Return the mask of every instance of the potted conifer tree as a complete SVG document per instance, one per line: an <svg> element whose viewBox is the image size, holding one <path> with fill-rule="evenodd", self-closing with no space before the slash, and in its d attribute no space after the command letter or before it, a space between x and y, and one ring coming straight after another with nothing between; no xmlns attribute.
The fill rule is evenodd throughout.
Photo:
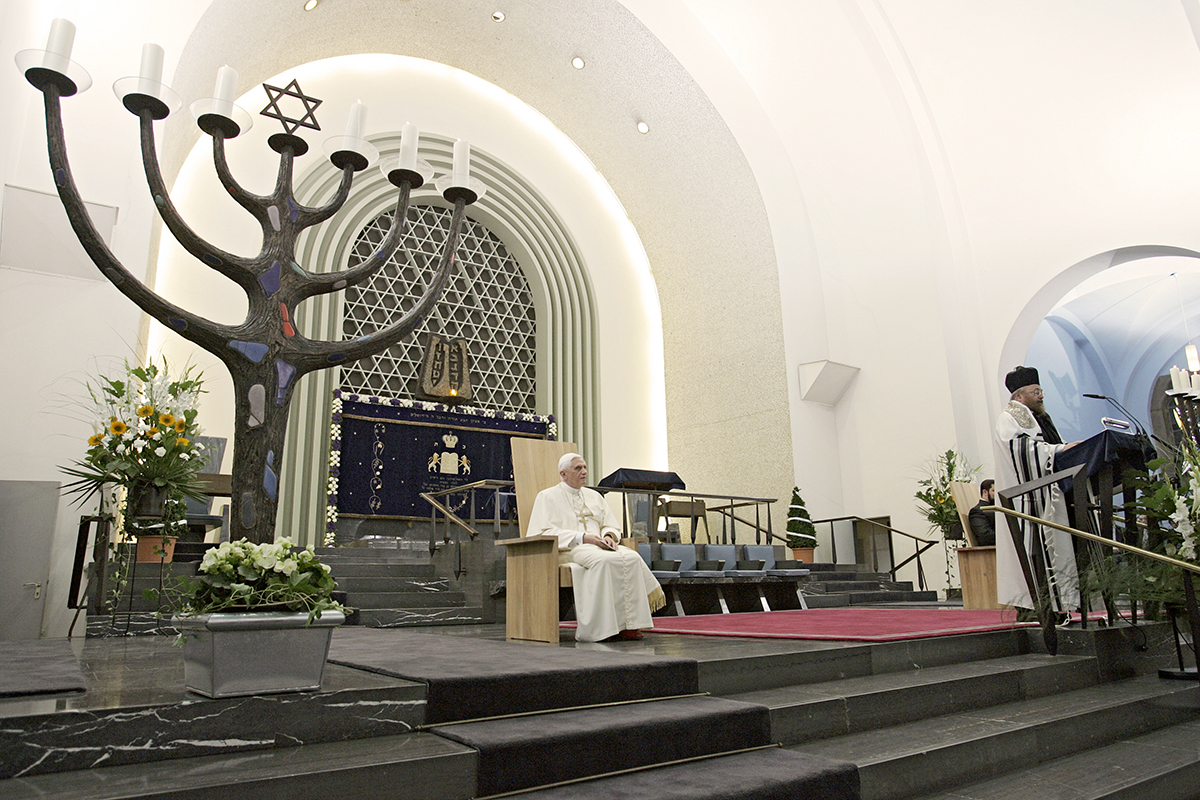
<svg viewBox="0 0 1200 800"><path fill-rule="evenodd" d="M814 559L814 550L817 544L816 530L814 525L801 497L798 487L794 487L788 513L787 526L787 546L791 548L794 560L813 563Z"/></svg>

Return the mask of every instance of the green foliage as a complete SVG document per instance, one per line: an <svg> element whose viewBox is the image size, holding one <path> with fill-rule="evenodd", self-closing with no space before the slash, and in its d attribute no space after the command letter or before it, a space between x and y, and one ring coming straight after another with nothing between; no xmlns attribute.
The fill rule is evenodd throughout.
<svg viewBox="0 0 1200 800"><path fill-rule="evenodd" d="M245 540L224 543L206 553L194 578L184 577L166 586L162 597L171 611L184 617L219 612L283 610L308 613L311 620L330 610L344 611L344 607L331 598L336 585L328 566L321 562L310 548L298 549L285 537L273 543L253 544ZM161 596L151 588L142 594L152 602L158 602Z"/></svg>
<svg viewBox="0 0 1200 800"><path fill-rule="evenodd" d="M793 548L802 548L815 547L817 543L816 530L809 513L800 494L798 487L794 487L788 514L786 529L788 533L787 540L787 546Z"/></svg>
<svg viewBox="0 0 1200 800"><path fill-rule="evenodd" d="M949 486L953 482L970 482L979 471L980 467L972 467L964 456L951 449L938 456L926 465L924 478L917 482L921 488L915 494L918 510L929 523L932 531L940 532L944 536L948 533L953 525L959 522L958 512Z"/></svg>
<svg viewBox="0 0 1200 800"><path fill-rule="evenodd" d="M1136 518L1138 523L1133 543L1143 549L1193 564L1200 564L1197 549L1198 527L1200 523L1200 455L1192 443L1184 442L1179 460L1157 459L1148 463L1148 472L1129 470L1122 476L1127 502L1124 509L1127 518ZM1086 577L1089 587L1116 598L1126 597L1146 602L1151 610L1156 605L1182 605L1184 598L1182 571L1179 567L1136 555L1110 551L1104 558L1094 559Z"/></svg>

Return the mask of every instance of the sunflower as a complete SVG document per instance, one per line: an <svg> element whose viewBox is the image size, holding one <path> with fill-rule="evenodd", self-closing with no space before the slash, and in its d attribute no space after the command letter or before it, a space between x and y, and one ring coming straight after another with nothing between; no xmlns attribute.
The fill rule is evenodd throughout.
<svg viewBox="0 0 1200 800"><path fill-rule="evenodd" d="M158 423L164 427L173 427L176 421L174 416L168 413L163 413L158 418Z"/></svg>
<svg viewBox="0 0 1200 800"><path fill-rule="evenodd" d="M187 421L184 419L178 419L175 421L174 428L175 432L179 433L183 433L187 428Z"/></svg>
<svg viewBox="0 0 1200 800"><path fill-rule="evenodd" d="M186 447L190 445L190 441L186 438L180 437L176 439L176 447Z"/></svg>
<svg viewBox="0 0 1200 800"><path fill-rule="evenodd" d="M142 405L137 408L136 413L139 418L147 418L153 416L155 412L153 405Z"/></svg>
<svg viewBox="0 0 1200 800"><path fill-rule="evenodd" d="M105 435L103 432L95 434L88 439L88 443L89 447L97 445L103 442Z"/></svg>
<svg viewBox="0 0 1200 800"><path fill-rule="evenodd" d="M117 436L123 435L128 429L128 425L115 417L111 417L109 425L109 431L112 435Z"/></svg>

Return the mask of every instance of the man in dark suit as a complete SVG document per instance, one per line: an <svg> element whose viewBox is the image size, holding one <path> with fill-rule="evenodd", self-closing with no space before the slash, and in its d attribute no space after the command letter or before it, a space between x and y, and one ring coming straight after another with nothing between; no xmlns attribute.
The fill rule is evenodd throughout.
<svg viewBox="0 0 1200 800"><path fill-rule="evenodd" d="M986 512L981 509L985 505L994 505L994 479L986 479L981 484L981 501L969 511L969 521L977 546L995 546L995 529L994 512Z"/></svg>

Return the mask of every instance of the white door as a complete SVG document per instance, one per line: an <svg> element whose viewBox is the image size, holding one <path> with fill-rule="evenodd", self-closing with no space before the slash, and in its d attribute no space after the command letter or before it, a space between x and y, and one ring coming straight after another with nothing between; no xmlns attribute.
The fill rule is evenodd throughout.
<svg viewBox="0 0 1200 800"><path fill-rule="evenodd" d="M0 481L0 567L0 640L36 639L40 637L60 493L60 483L47 481Z"/></svg>

